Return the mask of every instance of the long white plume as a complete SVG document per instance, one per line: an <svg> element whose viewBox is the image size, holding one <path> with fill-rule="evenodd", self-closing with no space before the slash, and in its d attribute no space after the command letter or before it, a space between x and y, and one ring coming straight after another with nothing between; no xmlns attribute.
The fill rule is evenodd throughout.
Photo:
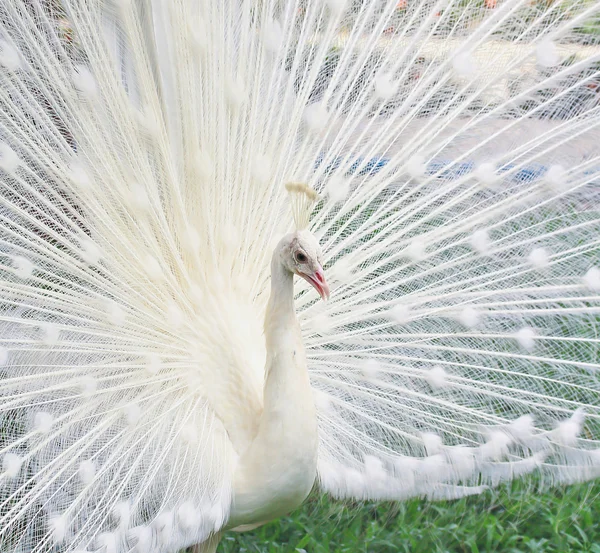
<svg viewBox="0 0 600 553"><path fill-rule="evenodd" d="M427 0L417 2L318 0L62 0L52 3L3 0L0 11L0 551L171 551L202 541L227 523L236 451L260 409L265 353L261 328L268 294L270 256L281 235L294 228L285 182L305 182L320 194L308 227L320 237L333 299L324 305L300 282L296 300L319 414L321 487L339 497L397 499L417 495L439 498L472 494L537 469L548 484L583 480L600 476L600 85L599 4L593 0L563 2Z"/></svg>

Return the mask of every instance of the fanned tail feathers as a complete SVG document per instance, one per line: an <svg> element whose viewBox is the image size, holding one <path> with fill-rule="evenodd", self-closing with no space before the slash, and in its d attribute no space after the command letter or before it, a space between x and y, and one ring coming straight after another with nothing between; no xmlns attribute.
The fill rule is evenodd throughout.
<svg viewBox="0 0 600 553"><path fill-rule="evenodd" d="M262 332L273 246L294 224L285 183L302 183L319 196L307 225L320 239L333 298L324 305L300 281L296 300L319 414L321 487L339 497L398 499L418 495L439 498L467 495L535 471L546 485L599 477L600 165L600 47L596 35L581 34L600 17L600 5L587 0L531 5L529 0L508 0L491 9L455 0L410 2L293 1L289 2L65 0L54 6L9 0L0 5L0 496L1 551L172 551L208 539L227 525L234 465L252 437L261 407L265 353Z"/></svg>

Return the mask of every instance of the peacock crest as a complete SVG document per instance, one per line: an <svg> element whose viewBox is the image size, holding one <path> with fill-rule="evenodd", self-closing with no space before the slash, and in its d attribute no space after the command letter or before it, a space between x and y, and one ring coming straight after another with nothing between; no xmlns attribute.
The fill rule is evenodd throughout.
<svg viewBox="0 0 600 553"><path fill-rule="evenodd" d="M316 191L307 184L303 183L290 182L285 185L286 190L288 191L291 203L291 208L294 221L297 230L303 230L308 228L310 216L314 206L319 197Z"/></svg>

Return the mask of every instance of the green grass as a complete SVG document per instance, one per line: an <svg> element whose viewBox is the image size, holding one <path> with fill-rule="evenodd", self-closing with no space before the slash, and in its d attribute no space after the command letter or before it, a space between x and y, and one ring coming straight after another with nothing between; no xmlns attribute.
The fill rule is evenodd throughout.
<svg viewBox="0 0 600 553"><path fill-rule="evenodd" d="M303 507L291 515L247 533L226 535L218 549L218 553L284 552L331 553L335 552L362 553L404 552L417 553L481 553L485 552L508 553L600 552L600 481L538 492L531 481L513 483L512 489L504 488L479 496L456 501L432 502L417 499L396 503L342 503L313 495Z"/></svg>

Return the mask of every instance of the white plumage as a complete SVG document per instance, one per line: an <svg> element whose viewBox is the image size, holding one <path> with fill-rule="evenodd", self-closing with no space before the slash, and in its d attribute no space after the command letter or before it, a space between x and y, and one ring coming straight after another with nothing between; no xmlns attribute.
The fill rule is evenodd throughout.
<svg viewBox="0 0 600 553"><path fill-rule="evenodd" d="M224 531L250 529L299 506L317 479L321 489L339 498L401 499L417 495L437 499L470 495L537 470L547 483L582 481L600 476L600 338L600 85L599 4L592 0L553 3L503 0L494 9L458 0L395 1L285 0L57 0L51 3L5 0L0 9L0 550L27 553L86 551L160 553L198 544L197 551L213 551Z"/></svg>

